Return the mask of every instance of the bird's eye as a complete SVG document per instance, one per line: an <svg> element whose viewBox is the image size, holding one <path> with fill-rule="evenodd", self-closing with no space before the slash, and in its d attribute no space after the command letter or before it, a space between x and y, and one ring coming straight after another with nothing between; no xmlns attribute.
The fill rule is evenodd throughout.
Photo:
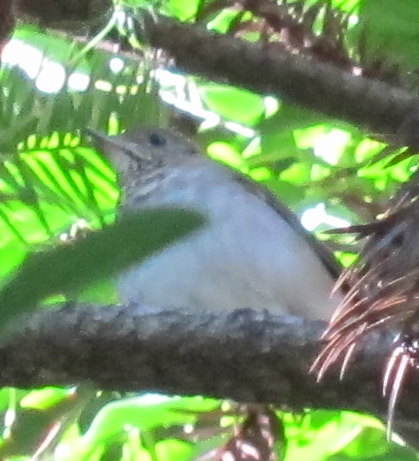
<svg viewBox="0 0 419 461"><path fill-rule="evenodd" d="M151 145L158 147L164 146L167 142L167 139L162 134L155 132L154 132L149 135L149 140Z"/></svg>

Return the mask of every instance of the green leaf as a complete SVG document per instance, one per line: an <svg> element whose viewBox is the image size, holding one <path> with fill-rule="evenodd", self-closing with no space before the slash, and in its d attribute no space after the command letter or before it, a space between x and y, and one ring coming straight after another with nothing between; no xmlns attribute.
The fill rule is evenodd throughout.
<svg viewBox="0 0 419 461"><path fill-rule="evenodd" d="M239 89L217 84L210 84L205 86L203 84L200 88L202 98L210 111L217 113L226 119L235 121L240 123L252 125L262 117L265 111L264 102L262 97L249 91Z"/></svg>
<svg viewBox="0 0 419 461"><path fill-rule="evenodd" d="M203 223L203 219L194 212L180 209L156 208L123 217L116 223L100 231L90 233L85 237L71 244L64 244L52 250L30 254L0 293L0 315L2 326L16 315L33 310L38 302L50 295L61 293L77 291L95 281L115 275L127 266L135 262L140 262L165 246L182 237Z"/></svg>
<svg viewBox="0 0 419 461"><path fill-rule="evenodd" d="M170 397L154 394L147 394L142 396L124 399L112 402L103 407L97 414L83 437L86 444L93 444L98 440L105 441L113 438L114 434L120 432L128 424L133 427L138 427L142 430L151 430L160 427L169 427L172 425L177 425L182 426L196 422L203 413L215 410L219 405L218 401L213 399L198 397Z"/></svg>
<svg viewBox="0 0 419 461"><path fill-rule="evenodd" d="M359 26L365 30L367 41L367 54L370 61L381 61L385 64L390 65L396 63L407 69L412 70L416 68L419 64L419 53L417 44L419 37L419 24L417 20L419 13L419 2L416 0L405 0L398 2L383 0L363 0L360 4L360 12L359 10L360 21Z"/></svg>

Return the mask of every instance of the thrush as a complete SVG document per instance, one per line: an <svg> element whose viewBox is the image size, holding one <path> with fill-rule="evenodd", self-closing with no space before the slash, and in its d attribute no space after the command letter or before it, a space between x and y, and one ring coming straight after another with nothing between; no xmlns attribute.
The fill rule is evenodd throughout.
<svg viewBox="0 0 419 461"><path fill-rule="evenodd" d="M168 246L142 263L130 266L119 275L118 288L121 303L137 302L158 307L200 309L222 312L243 308L266 310L278 314L295 314L311 319L328 319L341 299L340 292L331 294L334 283L339 274L339 267L331 254L320 241L304 230L297 217L266 188L225 165L220 164L203 154L197 146L186 138L168 129L150 127L131 130L117 136L108 136L94 130L87 130L97 148L107 156L118 173L121 190L119 213L130 213L161 206L196 210L206 218L206 225Z"/></svg>

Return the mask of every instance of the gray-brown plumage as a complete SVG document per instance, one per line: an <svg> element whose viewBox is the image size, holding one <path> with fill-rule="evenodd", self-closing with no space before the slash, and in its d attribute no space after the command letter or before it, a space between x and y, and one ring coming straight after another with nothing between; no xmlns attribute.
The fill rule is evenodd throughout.
<svg viewBox="0 0 419 461"><path fill-rule="evenodd" d="M326 344L312 367L320 379L333 364L340 364L342 377L357 346L366 334L376 329L392 328L399 333L395 340L395 346L384 373L383 393L389 397L388 412L388 433L391 433L396 403L408 368L419 365L419 195L419 172L391 199L387 212L378 220L369 224L349 227L341 232L357 233L360 239L364 239L364 244L357 263L343 274L338 284L345 283L349 288L345 298L334 314L323 337Z"/></svg>
<svg viewBox="0 0 419 461"><path fill-rule="evenodd" d="M107 136L98 132L90 131L100 150L107 154L118 172L121 188L120 213L129 213L160 206L178 206L196 210L207 219L203 228L167 247L140 264L135 264L122 273L119 279L118 292L122 302L137 301L152 306L209 310L224 312L242 308L266 310L279 314L288 313L314 319L328 320L341 299L341 294L330 295L339 270L330 252L318 241L304 230L296 217L265 188L231 169L208 158L189 140L170 130L152 127L130 130L118 136Z"/></svg>

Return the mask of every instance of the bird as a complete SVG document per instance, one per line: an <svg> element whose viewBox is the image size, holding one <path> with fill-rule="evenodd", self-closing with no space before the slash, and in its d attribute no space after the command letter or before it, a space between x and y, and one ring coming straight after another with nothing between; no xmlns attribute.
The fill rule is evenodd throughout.
<svg viewBox="0 0 419 461"><path fill-rule="evenodd" d="M279 314L290 314L314 320L328 320L342 298L340 290L331 291L341 271L333 255L323 244L303 228L298 218L265 187L233 169L208 157L189 139L169 128L153 127L141 127L128 130L121 134L112 136L93 129L85 130L93 146L107 157L117 173L120 187L119 214L134 213L151 208L172 206L195 210L207 220L203 227L176 241L140 264L133 264L120 273L117 286L120 301L124 303L136 302L157 307L195 309L222 313L247 308Z"/></svg>

